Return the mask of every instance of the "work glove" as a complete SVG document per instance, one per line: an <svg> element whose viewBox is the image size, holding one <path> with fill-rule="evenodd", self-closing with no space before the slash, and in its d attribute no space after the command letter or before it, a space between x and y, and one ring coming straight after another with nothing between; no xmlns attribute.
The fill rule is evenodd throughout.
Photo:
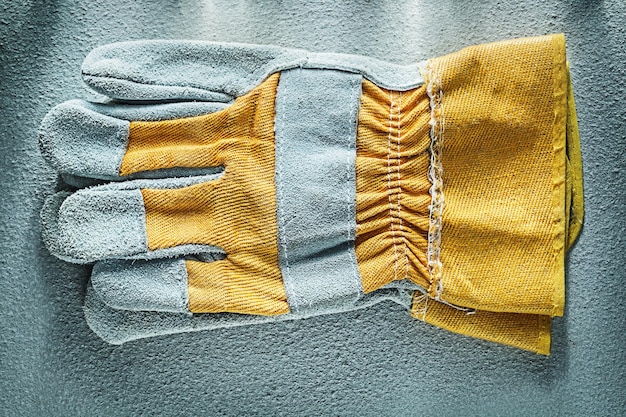
<svg viewBox="0 0 626 417"><path fill-rule="evenodd" d="M42 155L78 191L58 193L48 199L42 211L43 237L52 254L70 262L95 263L85 301L85 313L90 327L108 342L117 343L148 336L296 318L362 308L387 299L406 306L416 318L456 332L548 354L550 317L563 314L564 253L579 231L582 220L582 189L579 146L562 34L472 47L453 54L404 67L363 57L262 46L182 41L147 41L113 44L95 49L83 62L83 78L90 88L107 97L104 103L69 101L52 109L40 126Z"/></svg>

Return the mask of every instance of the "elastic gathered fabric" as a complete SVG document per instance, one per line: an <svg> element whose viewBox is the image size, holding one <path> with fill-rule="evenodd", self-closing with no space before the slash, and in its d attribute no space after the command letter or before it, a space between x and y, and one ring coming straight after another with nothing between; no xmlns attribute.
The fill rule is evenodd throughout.
<svg viewBox="0 0 626 417"><path fill-rule="evenodd" d="M357 234L355 249L364 291L370 292L394 281L407 279L427 289L430 284L426 258L428 238L429 206L431 199L429 193L430 184L427 174L430 160L429 151L430 142L429 129L430 111L429 100L424 86L404 92L387 90L365 80L362 87L362 95L358 121L356 171L357 202L356 207Z"/></svg>

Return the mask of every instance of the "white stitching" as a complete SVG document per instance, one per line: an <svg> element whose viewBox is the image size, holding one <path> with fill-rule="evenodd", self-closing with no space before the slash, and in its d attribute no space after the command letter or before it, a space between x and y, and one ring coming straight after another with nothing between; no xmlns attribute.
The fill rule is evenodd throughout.
<svg viewBox="0 0 626 417"><path fill-rule="evenodd" d="M407 240L403 228L403 223L401 209L402 186L401 181L401 121L402 99L402 92L399 92L398 105L397 146L397 179L398 185L397 208L397 215L399 220L399 224L402 242L404 247L405 269L404 279L408 278L409 262L407 251Z"/></svg>
<svg viewBox="0 0 626 417"><path fill-rule="evenodd" d="M388 142L387 162L388 168L387 179L388 179L387 183L389 207L390 223L395 260L394 265L394 280L397 280L397 272L399 259L398 257L395 233L393 209L391 185L391 143L393 115L394 104L393 97L393 91L389 91L390 104L389 119Z"/></svg>
<svg viewBox="0 0 626 417"><path fill-rule="evenodd" d="M284 215L284 210L280 208L285 206L285 201L283 187L283 176L280 167L285 165L282 163L284 150L282 146L277 146L277 138L276 131L284 131L284 116L286 107L285 100L280 100L280 119L276 118L275 128L275 148L277 149L276 156L276 174L279 180L277 186L279 196L280 204L277 204L277 209L279 224L278 237L283 250L284 258L284 268L281 268L284 274L283 281L284 285L290 289L286 293L295 294L295 289L292 284L292 280L286 277L290 275L289 258L285 232L286 223ZM289 299L290 307L293 311L298 311L298 303L296 299ZM289 74L280 74L280 78L277 87L277 99L281 95L278 89L282 81L286 81L283 77L288 78ZM281 228L283 232L281 233Z"/></svg>
<svg viewBox="0 0 626 417"><path fill-rule="evenodd" d="M445 130L443 100L443 93L440 79L436 75L429 62L427 68L429 80L427 87L427 92L430 98L431 114L430 124L431 128L430 134L431 138L430 151L431 156L428 176L432 185L429 190L431 197L428 238L427 258L431 284L430 292L434 284L435 287L435 299L439 301L443 292L442 265L440 258L442 222L442 215L444 203L443 184L442 180L443 170L441 158L442 154L443 135Z"/></svg>
<svg viewBox="0 0 626 417"><path fill-rule="evenodd" d="M425 321L428 308L429 297L427 293L423 293L423 294L414 298L413 305L416 306L423 304L422 308L415 308L414 310L415 316L418 320Z"/></svg>

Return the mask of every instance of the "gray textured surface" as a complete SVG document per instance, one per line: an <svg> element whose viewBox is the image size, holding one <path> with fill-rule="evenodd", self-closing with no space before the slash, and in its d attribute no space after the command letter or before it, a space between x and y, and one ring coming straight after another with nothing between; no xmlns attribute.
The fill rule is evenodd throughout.
<svg viewBox="0 0 626 417"><path fill-rule="evenodd" d="M480 1L350 2L322 1L296 2L210 1L112 2L34 1L7 2L0 7L0 130L2 145L0 160L1 260L0 299L0 414L8 415L292 415L622 415L626 407L624 335L626 328L624 270L625 204L625 48L626 6L623 1ZM568 258L566 317L554 321L552 357L545 357L448 333L411 319L400 307L387 302L366 310L304 320L155 338L110 347L88 329L81 308L89 267L66 264L50 256L41 243L38 213L45 197L53 191L58 180L39 155L36 132L41 119L57 102L84 97L78 67L92 47L110 42L144 38L186 38L275 44L317 51L358 53L398 63L409 63L475 43L561 31L566 33L580 123L586 192L586 219L583 234Z"/></svg>

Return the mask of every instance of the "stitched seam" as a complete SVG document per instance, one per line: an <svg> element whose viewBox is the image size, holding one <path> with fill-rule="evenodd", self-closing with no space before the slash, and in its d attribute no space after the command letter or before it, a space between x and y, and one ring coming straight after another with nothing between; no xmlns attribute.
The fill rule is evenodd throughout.
<svg viewBox="0 0 626 417"><path fill-rule="evenodd" d="M393 91L389 92L390 103L389 120L387 156L387 166L388 170L387 175L387 184L389 207L390 227L392 238L395 262L394 260L394 280L397 280L398 264L399 260L395 235L394 216L394 210L392 200L391 177L392 177L391 168L391 144L392 130L394 102L393 99Z"/></svg>
<svg viewBox="0 0 626 417"><path fill-rule="evenodd" d="M429 63L427 67L429 79L427 87L427 92L430 98L431 114L430 124L431 128L430 134L431 138L430 151L431 156L428 177L432 185L429 190L431 198L429 221L427 259L431 285L429 289L429 295L434 290L436 300L440 300L443 292L442 267L440 256L442 221L442 215L444 203L443 184L442 180L443 170L441 157L444 131L445 127L444 122L443 93L440 79Z"/></svg>
<svg viewBox="0 0 626 417"><path fill-rule="evenodd" d="M427 293L423 293L422 295L416 296L413 301L414 309L414 317L421 321L425 321L428 309L428 305L429 297ZM420 306L422 307L417 307Z"/></svg>
<svg viewBox="0 0 626 417"><path fill-rule="evenodd" d="M283 186L283 176L281 170L283 159L283 153L284 151L282 146L277 146L277 139L276 131L284 131L284 116L286 109L285 100L280 100L280 110L281 118L275 117L276 122L275 131L276 163L276 174L279 180L277 184L278 198L277 211L279 224L278 237L283 250L284 268L281 268L284 275L283 282L286 288L288 294L295 294L295 290L290 279L290 273L288 249L285 234L285 229L286 225L285 216L283 205L285 201ZM288 300L294 310L298 310L298 304L297 300L293 298L289 300L289 295ZM277 86L276 102L279 102L279 92ZM281 77L288 77L288 75L281 74ZM279 87L281 80L279 80Z"/></svg>
<svg viewBox="0 0 626 417"><path fill-rule="evenodd" d="M397 182L398 186L397 205L397 216L399 220L399 225L404 256L405 264L405 270L403 278L405 280L408 276L409 263L407 251L407 240L404 232L401 208L402 189L401 178L401 122L402 112L401 114L402 106L402 92L399 92L398 102L397 127Z"/></svg>
<svg viewBox="0 0 626 417"><path fill-rule="evenodd" d="M358 288L360 293L362 290L362 282L359 274L358 263L354 247L354 242L356 238L356 220L355 218L354 228L350 227L347 230L348 242L352 242L352 246L348 250L350 259L353 265L352 269L356 287ZM349 141L348 148L355 151L355 158L356 156L356 143L357 131L358 115L359 105L354 106L353 114L351 116L354 122L350 123ZM346 174L349 182L353 181L356 187L356 178L350 174L354 172L356 161L348 157L348 167ZM356 203L355 199L348 199L347 206L349 212L356 214ZM361 82L360 82L354 84L355 96L360 99Z"/></svg>

